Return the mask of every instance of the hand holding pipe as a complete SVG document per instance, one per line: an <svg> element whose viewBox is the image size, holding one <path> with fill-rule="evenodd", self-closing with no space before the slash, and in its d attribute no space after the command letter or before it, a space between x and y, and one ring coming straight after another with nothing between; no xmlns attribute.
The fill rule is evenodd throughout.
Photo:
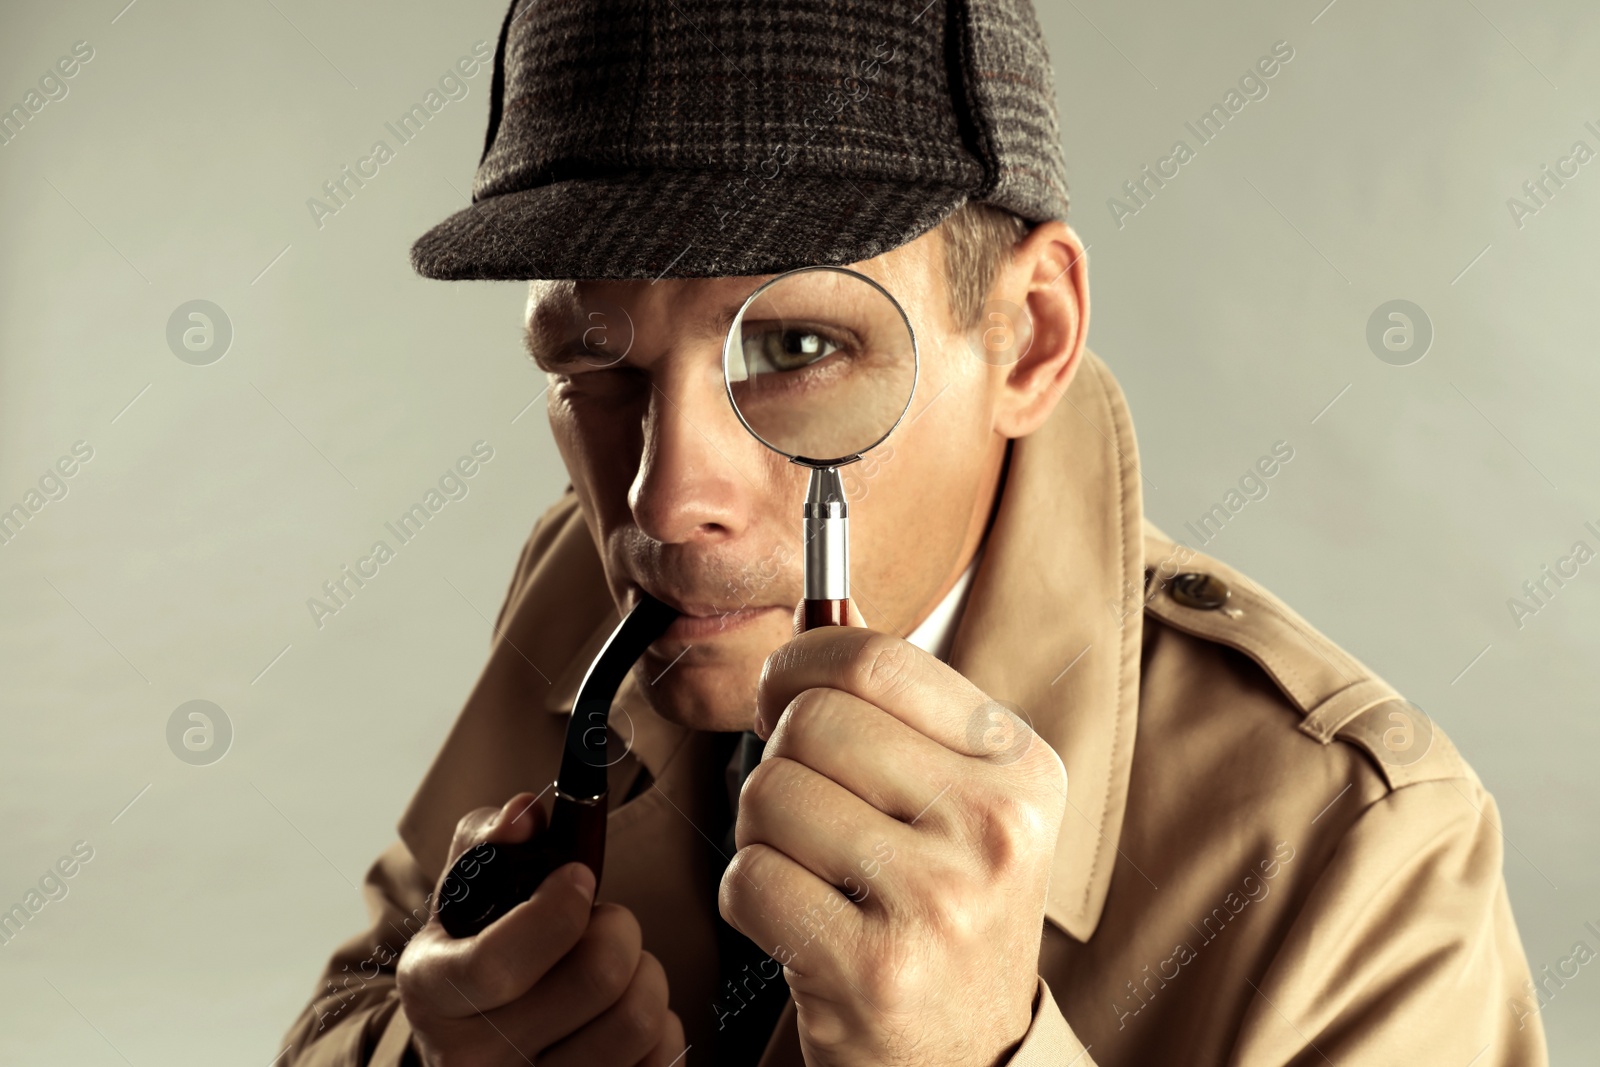
<svg viewBox="0 0 1600 1067"><path fill-rule="evenodd" d="M641 591L639 602L612 633L580 684L569 724L548 828L521 843L481 843L459 855L440 887L438 919L451 937L473 936L520 903L527 900L550 873L569 862L580 861L593 871L598 890L603 870L608 805L607 786L607 721L614 696L632 666L680 613Z"/></svg>

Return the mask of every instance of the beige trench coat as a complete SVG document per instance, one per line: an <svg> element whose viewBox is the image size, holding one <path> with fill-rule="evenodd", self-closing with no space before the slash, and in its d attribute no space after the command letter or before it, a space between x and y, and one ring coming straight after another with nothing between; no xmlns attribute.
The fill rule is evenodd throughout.
<svg viewBox="0 0 1600 1067"><path fill-rule="evenodd" d="M1449 740L1380 679L1239 572L1178 545L1143 519L1136 443L1123 396L1105 365L1090 352L1056 413L1038 433L1016 443L1001 503L948 661L992 697L1020 706L1065 763L1071 784L1048 891L1033 1024L1009 1062L1015 1067L1076 1064L1543 1065L1547 1056L1503 879L1497 806ZM408 1063L410 1031L392 977L400 949L423 921L458 817L554 780L571 701L583 669L616 619L591 538L570 492L538 522L518 564L482 675L399 825L399 839L372 864L364 889L373 925L337 949L288 1038L295 1066ZM619 696L610 724L632 748L612 769L612 798L621 798L642 765L655 783L610 813L602 899L627 905L641 921L645 946L661 960L690 1043L705 1046L717 1024L716 883L705 862L716 792L725 787L707 735L657 717L630 681ZM802 1064L791 999L774 1029L760 1067Z"/></svg>

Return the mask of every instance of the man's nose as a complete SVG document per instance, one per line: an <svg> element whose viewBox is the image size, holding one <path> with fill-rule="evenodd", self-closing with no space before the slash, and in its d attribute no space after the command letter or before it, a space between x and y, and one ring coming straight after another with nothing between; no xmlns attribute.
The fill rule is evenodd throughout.
<svg viewBox="0 0 1600 1067"><path fill-rule="evenodd" d="M696 366L656 377L646 417L640 463L629 492L629 507L640 530L656 541L668 544L717 541L736 536L747 526L754 471L741 470L760 462L759 446L739 424L727 399L720 374L707 374L704 367Z"/></svg>

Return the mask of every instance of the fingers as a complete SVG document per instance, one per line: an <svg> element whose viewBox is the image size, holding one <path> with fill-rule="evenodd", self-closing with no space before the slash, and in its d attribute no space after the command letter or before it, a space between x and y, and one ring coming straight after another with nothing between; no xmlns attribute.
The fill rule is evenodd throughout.
<svg viewBox="0 0 1600 1067"><path fill-rule="evenodd" d="M912 728L955 751L968 755L987 754L966 736L973 712L989 699L974 685L935 657L901 639L858 627L826 627L806 632L780 647L767 659L758 688L755 733L766 738L790 702L806 689L829 688L845 691L896 716Z"/></svg>
<svg viewBox="0 0 1600 1067"><path fill-rule="evenodd" d="M530 1051L549 1048L590 1026L627 995L638 974L642 955L642 934L636 918L624 906L607 903L594 907L586 930L573 948L533 986L509 1002L481 1011L482 1019L462 1018L460 1024L497 1035L501 1041L510 1041L516 1048ZM629 1058L613 1058L595 1062L632 1063L650 1046L643 1046ZM542 1067L548 1062L541 1055L538 1060Z"/></svg>
<svg viewBox="0 0 1600 1067"><path fill-rule="evenodd" d="M400 958L397 978L401 999L419 1041L433 1055L455 1062L519 1062L541 1049L540 1066L565 1063L655 1063L671 1063L683 1050L682 1022L668 1011L667 978L660 962L642 950L642 933L636 918L620 904L593 905L594 877L585 864L569 863L551 873L531 896L474 936L452 939L435 919L413 938ZM522 792L498 809L480 808L461 818L450 848L450 866L471 849L484 852L479 862L494 863L493 847L522 843L545 828L547 819L534 794Z"/></svg>
<svg viewBox="0 0 1600 1067"><path fill-rule="evenodd" d="M669 990L664 968L651 953L639 953L636 966L626 978L625 990L604 1012L567 1038L545 1049L538 1058L539 1067L591 1067L596 1064L635 1064L649 1056L663 1041L667 1027ZM681 1024L677 1034L681 1042Z"/></svg>
<svg viewBox="0 0 1600 1067"><path fill-rule="evenodd" d="M818 688L799 693L780 718L763 751L763 762L781 757L814 769L878 810L905 823L925 828L943 824L946 806L933 804L947 786L973 773L974 768L962 758L881 709L840 690Z"/></svg>
<svg viewBox="0 0 1600 1067"><path fill-rule="evenodd" d="M499 808L481 807L466 814L457 822L444 870L435 889L442 892L444 880L457 859L466 851L483 843L515 843L527 840L546 826L547 817L535 794L523 792L515 795Z"/></svg>
<svg viewBox="0 0 1600 1067"><path fill-rule="evenodd" d="M422 1044L443 1062L502 1063L538 1062L541 1067L564 1064L672 1063L685 1047L681 1022L668 1011L668 981L663 967L652 954L642 951L642 934L636 918L622 905L608 903L595 906L580 940L531 988L497 1007L475 1000L445 973L433 974L437 987L447 990L470 1010L448 1018L417 1012L418 989L428 988L416 980L417 968L403 956L401 988L404 1007ZM423 1013L439 1004L422 1004ZM648 1059L670 1051L663 1060ZM443 1006L455 1013L455 1004Z"/></svg>
<svg viewBox="0 0 1600 1067"><path fill-rule="evenodd" d="M500 881L511 872L503 861L488 873L488 883L482 882L484 868L505 850L515 847L543 827L545 817L532 794L522 793L513 797L499 809L485 807L469 812L458 821L448 850L446 863L435 886L431 918L438 919L446 916L446 904L463 904L477 886Z"/></svg>
<svg viewBox="0 0 1600 1067"><path fill-rule="evenodd" d="M764 758L748 777L740 797L735 843L739 849L758 844L767 845L844 893L854 903L878 911L879 901L867 884L867 875L880 867L873 857L910 847L913 831L809 767L785 758ZM878 885L886 887L889 879L881 879Z"/></svg>
<svg viewBox="0 0 1600 1067"><path fill-rule="evenodd" d="M494 817L493 821L486 829L485 840L494 843L514 843L527 840L546 826L548 819L537 795L523 791L510 798Z"/></svg>
<svg viewBox="0 0 1600 1067"><path fill-rule="evenodd" d="M668 1010L663 1026L663 1035L657 1045L645 1058L640 1061L637 1067L679 1067L683 1064L686 1047L684 1030L681 1021L675 1012Z"/></svg>
<svg viewBox="0 0 1600 1067"><path fill-rule="evenodd" d="M591 915L588 928L568 954L529 991L527 999L549 1007L551 1014L569 1023L557 1032L539 1034L541 1045L551 1044L594 1019L624 996L635 978L642 954L642 931L636 918L628 908L612 903L596 905Z"/></svg>
<svg viewBox="0 0 1600 1067"><path fill-rule="evenodd" d="M402 990L408 1000L439 1017L456 1018L489 1011L517 999L542 979L579 941L589 926L594 884L592 875L582 863L569 863L551 873L529 900L519 904L475 936L453 939L435 921L418 933L402 958Z"/></svg>
<svg viewBox="0 0 1600 1067"><path fill-rule="evenodd" d="M868 925L862 910L832 885L769 845L757 843L740 849L729 864L719 888L719 912L725 920L783 966L803 976L840 978L849 974L848 966L864 943Z"/></svg>
<svg viewBox="0 0 1600 1067"><path fill-rule="evenodd" d="M443 1018L457 1018L504 1005L532 987L579 939L587 927L594 886L592 875L584 865L573 863L555 870L531 897L472 938L452 939L435 920L417 934L401 962L407 973L403 991L417 1008ZM480 807L459 819L450 847L449 858L436 889L435 900L441 900L452 868L465 851L487 845L482 862L493 863L493 845L522 843L544 828L547 818L535 794L524 792L511 796L501 808Z"/></svg>

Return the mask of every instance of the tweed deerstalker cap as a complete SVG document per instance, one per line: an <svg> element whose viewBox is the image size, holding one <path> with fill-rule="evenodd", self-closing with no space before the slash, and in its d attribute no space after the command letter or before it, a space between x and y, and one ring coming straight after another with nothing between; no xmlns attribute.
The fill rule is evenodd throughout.
<svg viewBox="0 0 1600 1067"><path fill-rule="evenodd" d="M1034 222L1066 217L1068 200L1051 65L1029 0L512 0L497 42L486 144L473 182L473 202L416 240L411 259L418 273L439 279L602 279L760 275L813 264L841 265L871 258L923 234L968 200L995 204Z"/></svg>

